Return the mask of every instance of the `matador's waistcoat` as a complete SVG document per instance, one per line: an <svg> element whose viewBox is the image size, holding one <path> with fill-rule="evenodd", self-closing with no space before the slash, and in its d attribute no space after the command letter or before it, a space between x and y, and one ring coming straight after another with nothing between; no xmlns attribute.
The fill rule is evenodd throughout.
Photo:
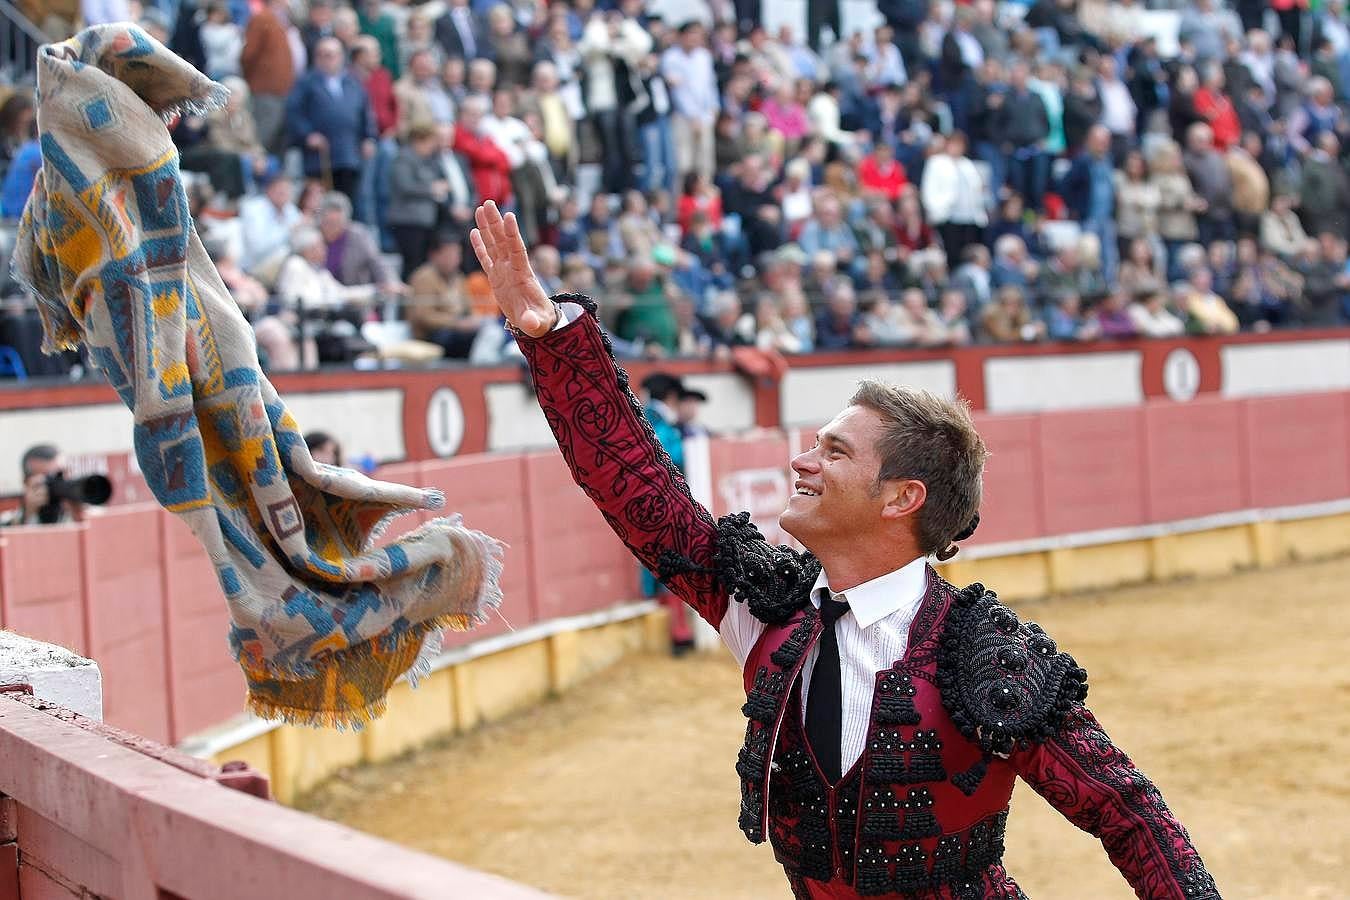
<svg viewBox="0 0 1350 900"><path fill-rule="evenodd" d="M799 897L1012 898L1024 896L1002 865L1004 827L1015 778L1020 776L1074 824L1100 838L1111 859L1141 898L1214 899L1220 896L1182 825L1172 816L1155 786L1116 748L1084 705L1087 674L1036 625L1025 623L979 584L954 589L929 568L927 591L911 628L905 656L878 674L865 752L836 785L826 781L807 743L801 723L799 675L822 626L808 594L821 568L812 556L767 544L743 513L713 523L655 441L585 297L556 297L581 304L590 313L538 340L521 340L544 411L574 477L632 552L716 628L731 602L745 602L766 627L744 665L746 737L736 763L742 794L740 828L752 842L770 841Z"/></svg>

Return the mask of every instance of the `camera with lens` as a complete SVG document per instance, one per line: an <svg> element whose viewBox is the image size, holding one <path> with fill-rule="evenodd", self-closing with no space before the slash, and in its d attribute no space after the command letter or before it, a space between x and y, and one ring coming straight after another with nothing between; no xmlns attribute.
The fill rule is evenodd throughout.
<svg viewBox="0 0 1350 900"><path fill-rule="evenodd" d="M112 494L112 485L109 479L103 475L93 474L81 478L67 479L64 472L56 472L47 476L46 481L49 501L38 510L38 521L43 524L54 524L61 520L61 503L67 500L83 504L102 505L108 502Z"/></svg>

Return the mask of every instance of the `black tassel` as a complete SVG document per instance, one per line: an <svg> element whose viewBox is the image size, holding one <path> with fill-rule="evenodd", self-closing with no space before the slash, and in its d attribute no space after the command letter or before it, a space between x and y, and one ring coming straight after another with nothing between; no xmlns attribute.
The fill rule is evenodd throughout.
<svg viewBox="0 0 1350 900"><path fill-rule="evenodd" d="M962 850L960 836L952 835L940 839L935 850L932 874L935 880L953 880L960 874L962 862Z"/></svg>
<svg viewBox="0 0 1350 900"><path fill-rule="evenodd" d="M928 810L911 810L906 814L903 828L900 834L900 840L918 840L923 838L939 836L942 830L932 812Z"/></svg>
<svg viewBox="0 0 1350 900"><path fill-rule="evenodd" d="M916 892L928 883L927 861L922 847L916 843L900 847L895 879L895 889L902 893Z"/></svg>
<svg viewBox="0 0 1350 900"><path fill-rule="evenodd" d="M879 840L894 840L900 831L900 826L898 812L899 804L890 790L873 790L864 805L863 833L866 837Z"/></svg>
<svg viewBox="0 0 1350 900"><path fill-rule="evenodd" d="M873 784L908 784L906 766L902 755L895 754L891 755L875 756L871 758L866 781Z"/></svg>
<svg viewBox="0 0 1350 900"><path fill-rule="evenodd" d="M916 732L914 740L910 745L911 757L908 775L908 784L945 781L947 777L939 752L942 748L942 742L933 730L921 731Z"/></svg>
<svg viewBox="0 0 1350 900"><path fill-rule="evenodd" d="M932 811L934 802L931 792L926 788L917 788L910 791L902 806L905 811L904 825L900 836L901 840L915 840L941 835L941 829Z"/></svg>
<svg viewBox="0 0 1350 900"><path fill-rule="evenodd" d="M974 794L982 782L987 772L987 764L986 757L981 757L975 764L965 771L953 776L951 780L954 786L968 797Z"/></svg>
<svg viewBox="0 0 1350 900"><path fill-rule="evenodd" d="M882 696L878 701L877 720L879 724L896 725L917 725L921 720L910 696L901 695L899 696Z"/></svg>
<svg viewBox="0 0 1350 900"><path fill-rule="evenodd" d="M947 776L939 755L935 752L921 752L913 755L905 783L910 784L941 782L946 780Z"/></svg>
<svg viewBox="0 0 1350 900"><path fill-rule="evenodd" d="M861 896L878 896L893 893L893 887L885 857L880 847L864 847L860 853L857 868L857 875L855 887Z"/></svg>

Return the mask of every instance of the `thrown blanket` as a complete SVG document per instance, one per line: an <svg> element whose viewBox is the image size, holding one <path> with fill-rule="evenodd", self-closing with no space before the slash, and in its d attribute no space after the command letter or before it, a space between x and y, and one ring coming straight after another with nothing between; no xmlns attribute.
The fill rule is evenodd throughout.
<svg viewBox="0 0 1350 900"><path fill-rule="evenodd" d="M193 226L166 121L183 112L201 112L223 104L225 91L134 25L103 25L39 50L37 114L43 165L21 221L15 273L39 300L49 351L83 345L134 415L134 446L141 470L159 503L188 523L214 565L232 619L229 644L246 676L249 708L262 716L310 725L359 726L382 713L387 691L401 674L418 675L438 650L440 627L466 629L482 622L499 603L500 543L452 518L435 519L385 548L372 546L380 526L390 514L443 507L441 493L371 480L356 472L318 464L308 454L299 427L258 365L253 333L211 263Z"/></svg>

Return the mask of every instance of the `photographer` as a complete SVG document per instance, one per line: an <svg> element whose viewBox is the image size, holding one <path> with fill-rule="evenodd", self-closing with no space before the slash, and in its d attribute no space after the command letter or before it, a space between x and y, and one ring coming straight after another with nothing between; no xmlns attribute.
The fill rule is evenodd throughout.
<svg viewBox="0 0 1350 900"><path fill-rule="evenodd" d="M107 479L96 475L84 479L68 480L64 477L64 462L57 447L49 444L40 444L29 448L23 455L21 463L24 489L20 507L0 514L0 526L53 524L84 520L86 501L100 504L107 501L111 492Z"/></svg>

